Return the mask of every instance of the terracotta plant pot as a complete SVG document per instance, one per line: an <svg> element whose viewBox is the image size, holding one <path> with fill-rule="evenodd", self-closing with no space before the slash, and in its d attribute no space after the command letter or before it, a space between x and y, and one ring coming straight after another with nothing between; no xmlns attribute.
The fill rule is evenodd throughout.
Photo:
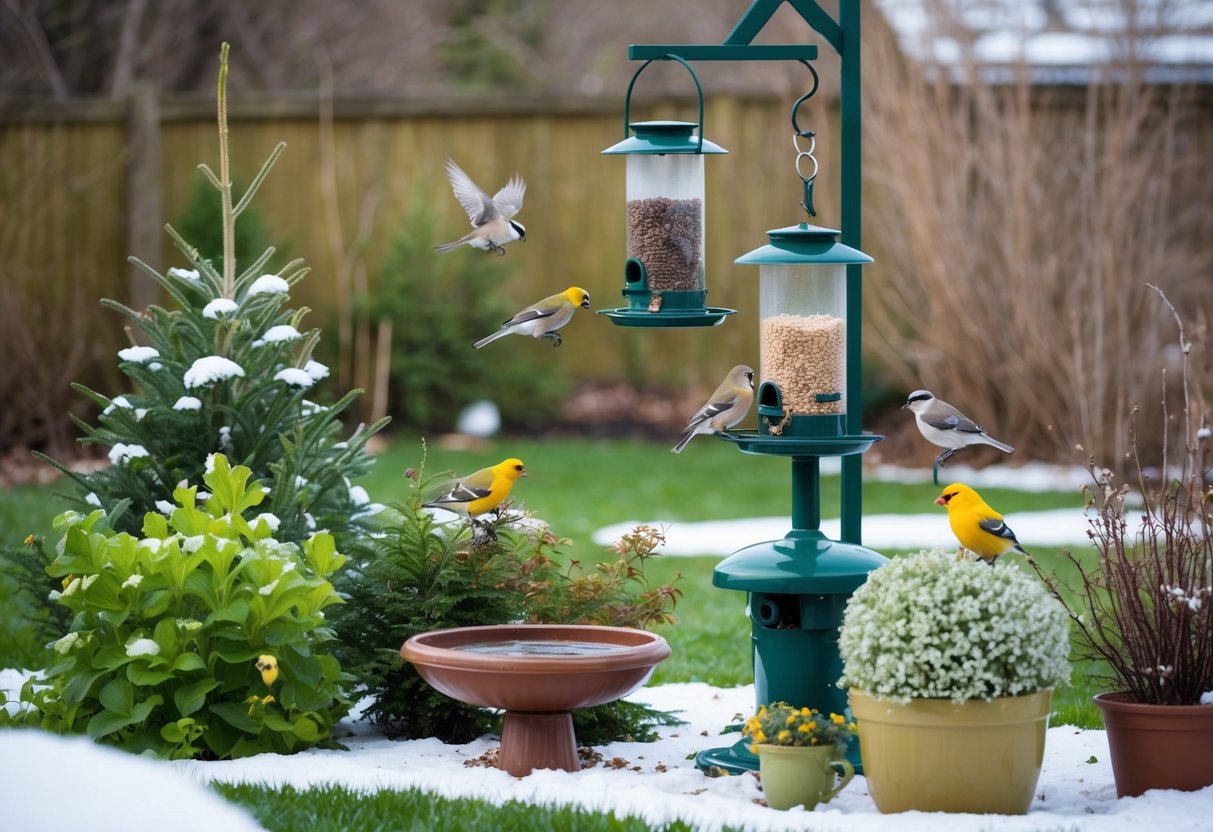
<svg viewBox="0 0 1213 832"><path fill-rule="evenodd" d="M873 800L880 812L922 811L1015 814L1026 814L1032 800L1041 768L1052 692L1048 690L1029 695L954 703L946 699L918 699L903 705L873 698L852 688L849 699L857 724L863 768Z"/></svg>
<svg viewBox="0 0 1213 832"><path fill-rule="evenodd" d="M834 746L800 747L756 744L754 748L759 757L762 786L768 806L777 809L788 809L799 805L810 811L820 802L827 802L839 793L853 778L855 772L850 762L844 759L836 759ZM836 772L842 779L835 786Z"/></svg>
<svg viewBox="0 0 1213 832"><path fill-rule="evenodd" d="M1150 789L1171 789L1194 791L1213 784L1213 705L1188 706L1140 704L1124 693L1104 693L1094 697L1093 702L1100 708L1107 733L1113 771L1118 797L1138 796Z"/></svg>

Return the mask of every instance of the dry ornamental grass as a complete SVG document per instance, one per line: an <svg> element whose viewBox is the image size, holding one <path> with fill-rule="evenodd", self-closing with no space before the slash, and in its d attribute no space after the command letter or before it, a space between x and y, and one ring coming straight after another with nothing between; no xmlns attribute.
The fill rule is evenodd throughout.
<svg viewBox="0 0 1213 832"><path fill-rule="evenodd" d="M819 402L816 396L842 392L845 384L845 325L843 319L829 315L814 315L806 316L782 314L764 318L760 326L760 356L763 380L776 383L780 387L784 409L794 415L815 414L836 414L845 412L845 400Z"/></svg>
<svg viewBox="0 0 1213 832"><path fill-rule="evenodd" d="M699 198L683 199L656 197L642 200L632 200L627 203L628 255L644 263L650 290L657 292L676 290L695 290L702 287L700 252L702 237L702 202Z"/></svg>

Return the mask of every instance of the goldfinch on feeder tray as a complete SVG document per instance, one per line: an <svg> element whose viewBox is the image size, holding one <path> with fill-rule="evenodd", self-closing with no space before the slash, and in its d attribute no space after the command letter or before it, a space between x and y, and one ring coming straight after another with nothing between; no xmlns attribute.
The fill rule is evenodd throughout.
<svg viewBox="0 0 1213 832"><path fill-rule="evenodd" d="M753 370L744 364L734 367L710 398L690 419L679 441L672 449L674 453L680 453L695 435L723 432L745 418L753 402Z"/></svg>
<svg viewBox="0 0 1213 832"><path fill-rule="evenodd" d="M1001 514L988 505L974 489L962 483L954 483L944 488L942 494L935 502L946 507L950 526L961 545L990 565L999 557L1011 551L1017 551L1030 561L1032 556L1020 545L1011 529L1006 525Z"/></svg>
<svg viewBox="0 0 1213 832"><path fill-rule="evenodd" d="M590 304L588 292L578 287L570 287L563 292L546 298L520 311L509 320L505 321L497 332L475 342L472 347L479 349L494 341L511 334L530 335L535 338L550 338L556 348L562 344L562 336L557 332L571 320L577 308L589 308Z"/></svg>
<svg viewBox="0 0 1213 832"><path fill-rule="evenodd" d="M525 466L519 458L508 458L496 465L479 470L444 486L442 495L422 505L428 508L439 508L459 514L471 519L494 509L507 499L516 481L527 474Z"/></svg>

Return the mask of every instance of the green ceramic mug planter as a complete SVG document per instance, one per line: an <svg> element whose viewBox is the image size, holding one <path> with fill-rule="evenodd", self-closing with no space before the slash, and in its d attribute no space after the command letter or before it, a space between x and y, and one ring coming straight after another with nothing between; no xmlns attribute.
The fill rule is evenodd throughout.
<svg viewBox="0 0 1213 832"><path fill-rule="evenodd" d="M779 809L788 809L799 805L810 811L819 803L827 802L837 795L854 777L854 769L847 759L836 759L834 746L820 746L812 747L757 744L753 747L759 755L761 780L768 807ZM836 777L842 778L835 785Z"/></svg>

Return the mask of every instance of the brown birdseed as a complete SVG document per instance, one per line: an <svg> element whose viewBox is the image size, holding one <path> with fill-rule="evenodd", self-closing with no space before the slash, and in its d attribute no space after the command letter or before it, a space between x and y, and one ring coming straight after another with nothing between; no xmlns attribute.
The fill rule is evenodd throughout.
<svg viewBox="0 0 1213 832"><path fill-rule="evenodd" d="M785 411L794 414L835 414L845 412L844 400L819 402L815 396L843 391L845 384L845 324L842 318L818 314L807 316L780 314L762 319L760 326L760 356L763 380L774 382L779 386Z"/></svg>
<svg viewBox="0 0 1213 832"><path fill-rule="evenodd" d="M676 290L697 290L702 286L702 267L700 255L702 237L701 210L702 201L698 198L684 199L655 197L641 200L632 200L627 203L627 248L629 257L638 259L644 264L650 290L657 292Z"/></svg>

